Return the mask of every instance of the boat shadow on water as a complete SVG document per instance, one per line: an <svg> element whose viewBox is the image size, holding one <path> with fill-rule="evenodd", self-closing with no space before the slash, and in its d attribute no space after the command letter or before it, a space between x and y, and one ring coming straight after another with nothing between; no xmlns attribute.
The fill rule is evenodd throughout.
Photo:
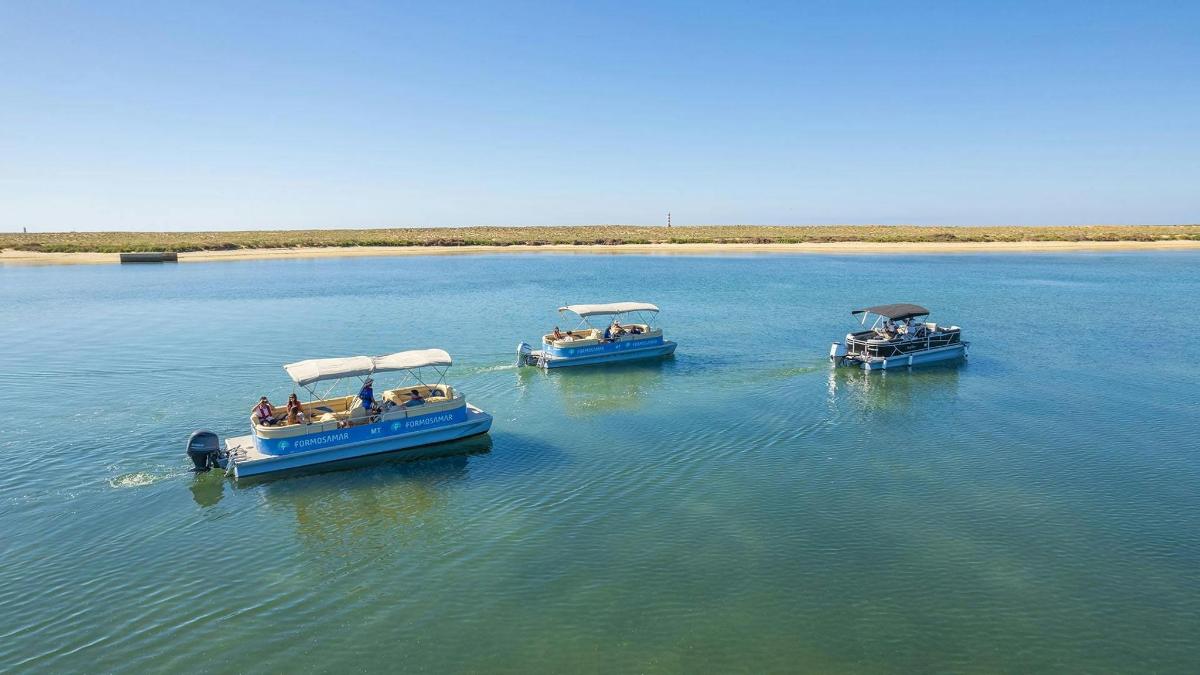
<svg viewBox="0 0 1200 675"><path fill-rule="evenodd" d="M913 408L931 396L943 399L957 395L958 385L961 372L966 366L966 360L957 360L914 368L909 368L887 371L866 371L854 368L844 368L830 367L828 375L828 402L831 407L847 402L863 410L905 410Z"/></svg>
<svg viewBox="0 0 1200 675"><path fill-rule="evenodd" d="M522 368L517 371L520 388L531 388L543 383L554 391L554 399L562 405L568 416L601 414L619 410L626 411L639 409L649 401L652 395L662 387L666 376L677 369L673 356L661 359L574 367L569 369L549 370Z"/></svg>

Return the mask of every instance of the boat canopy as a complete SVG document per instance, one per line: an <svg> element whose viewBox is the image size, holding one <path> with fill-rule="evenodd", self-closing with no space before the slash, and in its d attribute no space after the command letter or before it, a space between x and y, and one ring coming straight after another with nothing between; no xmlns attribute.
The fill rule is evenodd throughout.
<svg viewBox="0 0 1200 675"><path fill-rule="evenodd" d="M296 384L303 386L326 380L340 379L345 377L369 375L373 373L415 369L428 366L449 366L452 362L450 355L442 349L426 349L400 352L377 357L361 356L307 360L285 365L284 369Z"/></svg>
<svg viewBox="0 0 1200 675"><path fill-rule="evenodd" d="M635 302L617 302L619 303L595 304L582 304L560 307L559 312L568 311L584 318L592 316L613 315L621 314L630 312L645 311L656 313L660 311L657 306L649 303Z"/></svg>
<svg viewBox="0 0 1200 675"><path fill-rule="evenodd" d="M882 316L891 320L902 320L912 318L919 316L927 316L930 312L926 309L918 305L907 303L896 303L894 304L880 305L851 311L853 315L868 313Z"/></svg>
<svg viewBox="0 0 1200 675"><path fill-rule="evenodd" d="M408 370L431 366L448 366L452 364L451 356L445 351L440 349L427 349L423 350L413 350L374 357L375 367L375 372L381 372L403 370Z"/></svg>

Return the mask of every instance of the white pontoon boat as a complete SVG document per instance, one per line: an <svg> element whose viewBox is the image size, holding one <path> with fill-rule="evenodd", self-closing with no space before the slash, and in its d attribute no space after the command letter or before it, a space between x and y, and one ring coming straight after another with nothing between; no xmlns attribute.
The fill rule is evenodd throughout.
<svg viewBox="0 0 1200 675"><path fill-rule="evenodd" d="M547 368L608 363L667 356L675 351L676 343L664 340L661 328L653 327L650 322L660 310L653 304L638 302L619 302L617 303L571 305L558 308L564 317L569 313L577 316L581 322L574 330L553 332L543 336L540 349L535 351L529 343L521 342L517 348L517 364ZM590 320L596 317L612 318L602 327L594 326ZM621 322L627 316L632 318L632 322Z"/></svg>
<svg viewBox="0 0 1200 675"><path fill-rule="evenodd" d="M860 324L865 327L869 318L873 318L870 329L847 334L843 343L833 343L829 357L838 365L849 365L868 370L883 370L891 368L914 366L966 357L969 343L961 340L961 329L956 326L943 326L926 321L930 311L916 304L898 303L853 310L852 315L861 316Z"/></svg>
<svg viewBox="0 0 1200 675"><path fill-rule="evenodd" d="M197 430L188 441L188 453L199 471L218 466L236 478L265 474L460 439L489 431L493 417L465 401L464 396L443 380L452 358L442 349L425 349L374 357L362 356L308 360L283 366L292 380L309 392L313 399L302 405L303 416L288 424L286 407L272 407L270 416L278 421L272 425L252 414L250 435L227 439L222 449L214 433ZM400 386L383 392L368 409L358 394L328 397L342 378L356 378L362 385L373 375L392 372L407 373ZM438 377L431 385L422 380L422 369L431 369ZM315 384L333 382L323 396L317 395Z"/></svg>

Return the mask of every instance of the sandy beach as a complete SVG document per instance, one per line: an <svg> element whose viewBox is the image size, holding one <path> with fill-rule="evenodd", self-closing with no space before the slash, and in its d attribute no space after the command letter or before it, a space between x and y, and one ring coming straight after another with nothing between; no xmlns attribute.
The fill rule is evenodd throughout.
<svg viewBox="0 0 1200 675"><path fill-rule="evenodd" d="M945 243L915 242L880 243L858 242L780 244L648 244L602 245L419 246L261 248L179 253L179 262L203 262L302 258L429 255L560 254L717 255L740 254L884 254L1041 253L1200 249L1200 240L1161 240L1157 241L1112 241L949 242ZM119 253L45 253L4 249L0 254L0 264L27 265L119 264Z"/></svg>

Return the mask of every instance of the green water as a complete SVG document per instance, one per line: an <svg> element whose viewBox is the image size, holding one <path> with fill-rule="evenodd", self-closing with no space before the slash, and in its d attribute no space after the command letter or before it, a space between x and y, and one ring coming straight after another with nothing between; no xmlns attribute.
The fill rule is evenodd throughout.
<svg viewBox="0 0 1200 675"><path fill-rule="evenodd" d="M301 260L150 266L0 267L0 406L6 413L0 449L0 670L21 672L121 671L698 672L1194 672L1200 659L1200 358L1192 300L1200 296L1200 254L662 257L531 255ZM189 471L183 441L195 427L243 435L247 408L263 392L280 401L291 390L280 365L293 360L436 346L455 355L450 380L496 419L492 434L422 462L390 461L244 486ZM680 343L675 358L650 364L545 373L512 367L515 346L555 324L560 303L645 299L660 304L666 336ZM933 320L961 325L973 348L964 365L885 374L830 369L827 347L851 328L852 306L911 300L933 308Z"/></svg>

